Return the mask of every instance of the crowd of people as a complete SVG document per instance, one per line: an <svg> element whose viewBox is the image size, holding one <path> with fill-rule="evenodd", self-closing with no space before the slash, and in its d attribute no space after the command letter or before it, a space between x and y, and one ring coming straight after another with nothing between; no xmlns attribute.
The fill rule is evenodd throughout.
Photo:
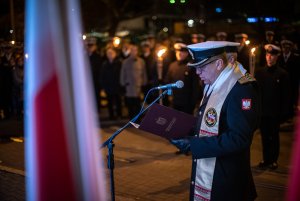
<svg viewBox="0 0 300 201"><path fill-rule="evenodd" d="M154 35L148 35L138 42L134 43L127 39L119 39L119 43L115 43L114 38L112 38L105 43L100 43L100 40L94 37L87 38L84 42L90 62L98 113L100 114L100 109L107 106L109 113L109 119L115 119L125 117L132 117L139 111L141 104L141 100L151 88L162 84L175 82L181 79L184 83L183 89L178 90L174 89L172 96L164 98L163 103L176 109L193 115L202 97L204 83L198 77L194 69L188 68L186 64L192 59L188 52L186 45L200 43L208 40L221 41L227 41L228 36L226 32L217 32L214 37L206 38L205 34L191 34L189 40L183 40L182 38L173 36L159 38ZM17 46L7 42L1 42L0 49L0 93L2 98L0 100L0 119L6 119L12 116L22 117L23 111L23 71L24 55L22 46ZM256 67L255 72L264 66L266 62L264 46L268 43L280 48L277 65L282 69L287 72L288 76L289 86L285 87L285 91L291 90L288 95L280 96L289 100L289 114L284 116L292 117L298 104L299 84L299 58L297 44L285 38L279 42L275 39L275 33L272 31L265 31L265 40L255 45L258 53L255 60ZM249 61L250 50L253 45L247 43L248 39L248 35L244 33L238 33L234 35L234 41L240 43L237 49L238 60L243 66L245 71L250 72ZM154 92L149 95L147 102L151 102L159 93ZM158 56L158 51L165 50L163 54ZM128 112L124 111L123 106L126 106ZM103 99L108 100L103 104Z"/></svg>
<svg viewBox="0 0 300 201"><path fill-rule="evenodd" d="M23 119L24 89L24 56L23 47L20 45L14 45L8 42L1 42L0 47L0 120L5 119L13 118L14 117L18 119Z"/></svg>
<svg viewBox="0 0 300 201"><path fill-rule="evenodd" d="M222 41L227 41L227 33L223 32L217 32L216 37L206 39L205 34L192 34L189 40L183 40L182 38L173 36L157 38L153 35L148 35L142 40L137 43L125 39L116 44L114 38L101 45L95 38L89 38L85 41L90 60L96 97L97 97L98 113L103 106L101 99L104 93L100 93L101 90L105 92L109 111L109 118L114 119L122 117L127 115L121 108L125 105L128 109L128 117L133 117L138 111L141 105L141 100L151 88L162 84L171 83L181 79L184 83L183 89L173 91L173 96L164 98L163 103L176 109L188 113L193 114L202 97L203 91L203 83L198 77L194 69L188 68L186 64L192 59L186 47L188 44L199 43L209 40ZM278 65L288 73L290 83L288 89L292 91L287 98L290 102L290 117L293 115L297 106L299 78L299 70L298 66L299 60L297 45L291 41L286 39L282 40L281 43L275 40L275 33L272 31L266 31L265 36L265 40L255 45L248 43L248 35L244 33L239 33L234 35L234 41L239 43L237 50L238 61L242 64L245 71L254 74L266 65L265 50L265 44L272 44L282 49L278 59ZM255 71L251 72L249 61L252 47L256 47ZM148 99L148 103L159 94L153 92ZM166 50L162 55L158 55L160 50Z"/></svg>

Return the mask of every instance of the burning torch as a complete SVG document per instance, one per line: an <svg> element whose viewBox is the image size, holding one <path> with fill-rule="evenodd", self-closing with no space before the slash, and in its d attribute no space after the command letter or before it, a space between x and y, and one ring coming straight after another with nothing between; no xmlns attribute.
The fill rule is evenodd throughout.
<svg viewBox="0 0 300 201"><path fill-rule="evenodd" d="M163 79L163 57L165 54L167 50L165 47L160 47L158 51L157 52L157 70L158 80L160 84L162 83ZM162 99L160 99L160 104L162 104ZM162 92L162 90L160 90L159 93L160 95Z"/></svg>
<svg viewBox="0 0 300 201"><path fill-rule="evenodd" d="M256 49L257 48L253 47L250 52L249 61L249 67L250 73L253 77L255 73L255 64L256 60L255 56L256 57L255 53Z"/></svg>

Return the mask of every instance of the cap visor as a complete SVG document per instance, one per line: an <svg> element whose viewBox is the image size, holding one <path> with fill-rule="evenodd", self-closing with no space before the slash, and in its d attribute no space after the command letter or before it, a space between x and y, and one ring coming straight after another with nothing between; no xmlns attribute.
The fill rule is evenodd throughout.
<svg viewBox="0 0 300 201"><path fill-rule="evenodd" d="M186 65L188 66L191 67L195 67L193 68L197 67L201 67L201 64L203 64L208 60L210 59L208 58L206 58L202 60L197 62L190 62Z"/></svg>

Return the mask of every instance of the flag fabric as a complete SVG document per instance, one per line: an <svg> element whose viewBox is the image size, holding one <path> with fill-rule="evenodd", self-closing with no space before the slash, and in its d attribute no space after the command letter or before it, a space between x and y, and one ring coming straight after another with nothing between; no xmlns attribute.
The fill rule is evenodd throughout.
<svg viewBox="0 0 300 201"><path fill-rule="evenodd" d="M298 111L297 119L296 122L295 131L294 136L295 134L295 140L293 146L292 156L291 161L291 169L289 175L288 187L285 201L299 201L300 199L300 193L299 189L300 183L300 111Z"/></svg>
<svg viewBox="0 0 300 201"><path fill-rule="evenodd" d="M101 201L106 200L103 162L99 147L101 143L98 134L97 116L92 87L91 77L87 60L84 51L81 28L81 22L79 4L77 0L27 0L26 5L25 50L28 55L25 65L25 92L26 96L25 109L25 145L26 179L26 195L28 201L65 201L72 200Z"/></svg>

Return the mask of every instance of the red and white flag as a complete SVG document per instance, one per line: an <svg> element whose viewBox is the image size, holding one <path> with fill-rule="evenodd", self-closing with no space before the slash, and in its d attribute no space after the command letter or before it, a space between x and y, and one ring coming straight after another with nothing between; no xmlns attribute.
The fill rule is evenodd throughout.
<svg viewBox="0 0 300 201"><path fill-rule="evenodd" d="M82 40L81 23L79 4L77 0L27 0L26 5L25 50L28 55L25 68L26 99L25 108L25 129L26 169L27 175L26 179L27 201L46 201L89 200L102 201L106 200L103 162L99 148L101 144L98 132L96 109L93 95L91 78L88 63L84 54L84 48Z"/></svg>
<svg viewBox="0 0 300 201"><path fill-rule="evenodd" d="M291 169L289 175L289 179L287 192L286 197L286 201L299 201L300 199L300 193L299 189L300 185L300 111L298 111L296 123L294 137L295 135L295 140L293 144L292 154L291 163Z"/></svg>

